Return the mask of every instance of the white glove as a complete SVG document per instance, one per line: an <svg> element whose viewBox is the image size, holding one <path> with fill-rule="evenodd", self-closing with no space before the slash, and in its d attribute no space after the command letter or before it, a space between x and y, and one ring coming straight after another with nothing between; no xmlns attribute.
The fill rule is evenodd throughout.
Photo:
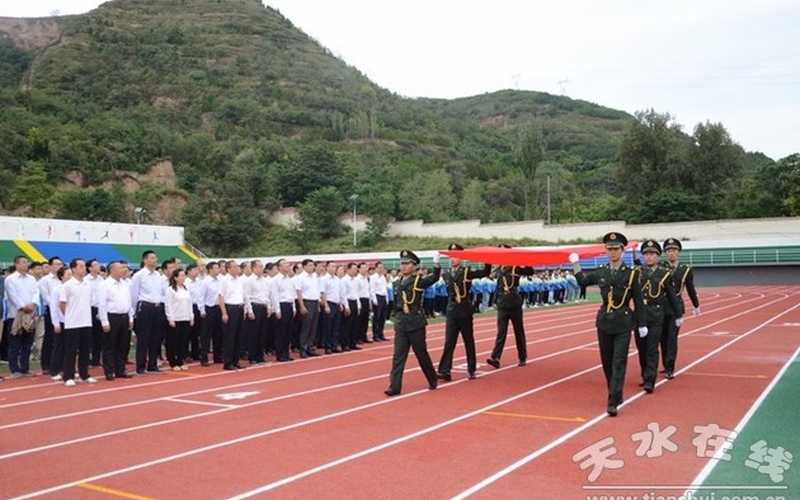
<svg viewBox="0 0 800 500"><path fill-rule="evenodd" d="M701 313L701 311L700 307L695 307L693 313L694 317L698 317Z"/></svg>
<svg viewBox="0 0 800 500"><path fill-rule="evenodd" d="M438 265L440 262L441 257L440 253L437 252L433 257L433 263L434 265Z"/></svg>
<svg viewBox="0 0 800 500"><path fill-rule="evenodd" d="M578 262L580 259L579 255L576 253L571 253L568 258L569 258L569 262L573 264Z"/></svg>
<svg viewBox="0 0 800 500"><path fill-rule="evenodd" d="M643 326L638 328L638 333L641 338L643 338L647 336L649 332L647 326Z"/></svg>
<svg viewBox="0 0 800 500"><path fill-rule="evenodd" d="M675 319L675 326L679 328L681 327L683 322L684 322L684 318L683 317L679 317Z"/></svg>

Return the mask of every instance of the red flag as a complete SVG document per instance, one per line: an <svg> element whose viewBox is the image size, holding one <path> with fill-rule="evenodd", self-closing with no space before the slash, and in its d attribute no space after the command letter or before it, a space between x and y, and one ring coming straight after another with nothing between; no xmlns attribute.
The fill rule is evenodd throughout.
<svg viewBox="0 0 800 500"><path fill-rule="evenodd" d="M542 267L559 265L569 263L569 254L576 253L583 259L605 255L606 249L604 244L596 244L594 245L587 245L551 248L536 248L530 249L494 247L479 247L462 250L440 250L443 255L450 256L473 262L487 263L497 265Z"/></svg>

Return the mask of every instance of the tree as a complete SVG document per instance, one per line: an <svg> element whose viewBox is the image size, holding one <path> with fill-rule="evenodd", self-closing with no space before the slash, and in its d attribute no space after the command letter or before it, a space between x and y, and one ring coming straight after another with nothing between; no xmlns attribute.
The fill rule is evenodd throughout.
<svg viewBox="0 0 800 500"><path fill-rule="evenodd" d="M21 171L16 180L15 186L9 197L9 205L14 210L20 211L26 215L34 217L41 217L50 215L55 205L55 189L47 180L47 176L43 165L39 162L30 161L23 164Z"/></svg>
<svg viewBox="0 0 800 500"><path fill-rule="evenodd" d="M683 187L680 183L680 173L683 169L682 146L683 139L680 126L674 123L670 114L660 114L652 110L636 112L636 118L626 128L621 141L618 153L620 164L619 174L621 186L629 204L634 205L639 203L649 196L655 187L663 185L678 185Z"/></svg>
<svg viewBox="0 0 800 500"><path fill-rule="evenodd" d="M81 188L65 192L60 197L59 217L64 219L121 222L125 217L124 194L118 187L112 194L100 188Z"/></svg>
<svg viewBox="0 0 800 500"><path fill-rule="evenodd" d="M420 172L407 181L398 195L402 215L408 219L421 219L427 222L442 222L452 220L457 208L457 201L453 192L449 177L445 171L440 169L428 172Z"/></svg>
<svg viewBox="0 0 800 500"><path fill-rule="evenodd" d="M487 220L488 216L488 205L484 198L486 190L485 183L477 180L472 180L466 186L462 192L459 202L459 216L466 219L472 219Z"/></svg>
<svg viewBox="0 0 800 500"><path fill-rule="evenodd" d="M517 145L515 153L515 160L524 180L524 217L527 221L533 218L532 209L532 194L537 170L544 157L545 149L545 142L541 123L532 119L527 125L519 130Z"/></svg>
<svg viewBox="0 0 800 500"><path fill-rule="evenodd" d="M247 174L240 169L231 169L222 180L205 179L198 186L198 196L191 199L184 211L183 219L187 229L187 236L212 252L220 254L234 255L261 239L263 232L263 225L255 208L255 204L247 183Z"/></svg>
<svg viewBox="0 0 800 500"><path fill-rule="evenodd" d="M682 185L693 193L704 196L715 195L719 194L745 168L745 158L743 149L732 140L729 134L722 124L707 122L696 126L692 137L693 143L688 156L689 162L689 168L682 172Z"/></svg>
<svg viewBox="0 0 800 500"><path fill-rule="evenodd" d="M332 186L328 186L316 190L310 193L304 202L300 204L298 214L300 221L300 229L311 239L322 239L340 236L344 231L343 225L339 220L339 216L345 208L345 199L337 188Z"/></svg>

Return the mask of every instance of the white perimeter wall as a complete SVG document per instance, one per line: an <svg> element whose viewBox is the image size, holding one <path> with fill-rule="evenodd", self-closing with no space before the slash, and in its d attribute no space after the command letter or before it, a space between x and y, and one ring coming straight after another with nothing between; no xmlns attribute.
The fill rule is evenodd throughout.
<svg viewBox="0 0 800 500"><path fill-rule="evenodd" d="M9 240L100 243L125 244L136 244L174 246L184 244L184 231L183 227L144 225L117 223L28 218L0 216L0 239Z"/></svg>

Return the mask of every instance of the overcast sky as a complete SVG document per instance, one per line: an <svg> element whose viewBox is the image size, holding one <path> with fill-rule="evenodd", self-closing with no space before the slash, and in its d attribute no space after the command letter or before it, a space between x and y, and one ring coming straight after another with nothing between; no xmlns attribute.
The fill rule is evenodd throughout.
<svg viewBox="0 0 800 500"><path fill-rule="evenodd" d="M670 113L689 134L698 122L721 122L746 150L763 152L775 160L800 151L800 1L794 0L544 0L524 2L519 0L494 0L487 2L439 0L388 2L369 0L264 0L305 32L381 86L403 96L455 98L508 89L542 91L582 99L629 112L651 108ZM0 16L31 17L88 12L103 2L96 0L2 0Z"/></svg>

